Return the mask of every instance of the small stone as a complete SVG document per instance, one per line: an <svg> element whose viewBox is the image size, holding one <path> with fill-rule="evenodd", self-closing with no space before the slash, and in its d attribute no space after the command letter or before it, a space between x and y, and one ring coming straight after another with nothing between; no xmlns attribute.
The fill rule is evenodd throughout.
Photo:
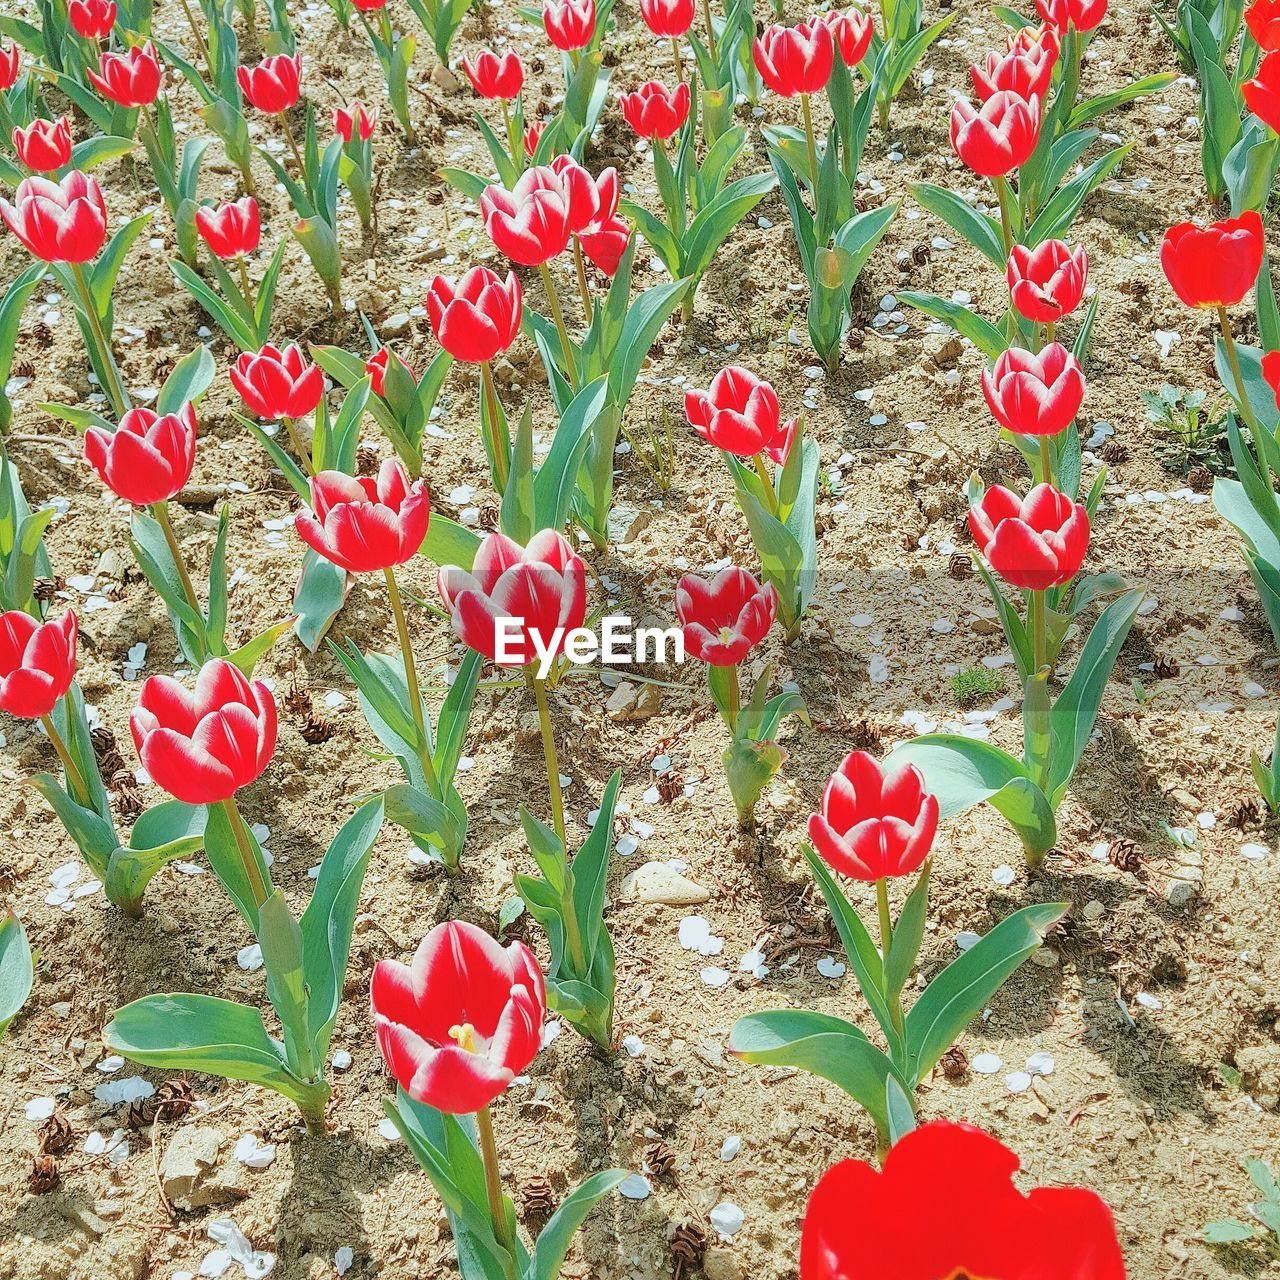
<svg viewBox="0 0 1280 1280"><path fill-rule="evenodd" d="M702 1269L705 1280L742 1280L743 1275L742 1267L735 1255L728 1249L716 1245L707 1249L703 1257Z"/></svg>
<svg viewBox="0 0 1280 1280"><path fill-rule="evenodd" d="M409 330L411 325L411 319L407 312L399 312L394 314L382 323L380 330L382 336L391 338L404 336Z"/></svg>
<svg viewBox="0 0 1280 1280"><path fill-rule="evenodd" d="M707 902L711 895L707 889L675 870L669 863L650 861L639 867L621 882L620 897L625 900L675 906L698 905Z"/></svg>
<svg viewBox="0 0 1280 1280"><path fill-rule="evenodd" d="M222 1204L241 1198L248 1192L234 1165L226 1173L214 1176L223 1144L223 1135L218 1129L207 1125L193 1125L179 1129L165 1151L160 1163L159 1172L165 1196L175 1206L186 1211Z"/></svg>

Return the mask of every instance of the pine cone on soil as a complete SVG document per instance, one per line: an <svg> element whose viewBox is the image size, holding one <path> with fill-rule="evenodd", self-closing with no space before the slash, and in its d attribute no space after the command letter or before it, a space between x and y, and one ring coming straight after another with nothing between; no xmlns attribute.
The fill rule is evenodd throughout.
<svg viewBox="0 0 1280 1280"><path fill-rule="evenodd" d="M661 1180L669 1178L675 1173L676 1155L665 1142L659 1140L651 1143L645 1148L643 1155L644 1168Z"/></svg>
<svg viewBox="0 0 1280 1280"><path fill-rule="evenodd" d="M1156 659L1153 665L1153 675L1159 679L1176 678L1180 673L1180 664L1174 659L1160 657Z"/></svg>
<svg viewBox="0 0 1280 1280"><path fill-rule="evenodd" d="M663 804L671 804L677 799L683 796L686 783L683 775L674 770L670 770L659 776L656 784L660 800Z"/></svg>
<svg viewBox="0 0 1280 1280"><path fill-rule="evenodd" d="M965 1050L958 1045L954 1045L941 1056L940 1063L944 1076L950 1080L960 1080L969 1072L969 1059Z"/></svg>
<svg viewBox="0 0 1280 1280"><path fill-rule="evenodd" d="M300 734L307 743L317 745L330 739L335 731L332 722L319 715L313 713L307 715L300 728Z"/></svg>
<svg viewBox="0 0 1280 1280"><path fill-rule="evenodd" d="M880 727L864 718L853 729L853 743L854 749L874 754L880 750L882 743L882 731Z"/></svg>
<svg viewBox="0 0 1280 1280"><path fill-rule="evenodd" d="M136 1129L146 1128L160 1120L171 1121L183 1118L191 1111L195 1101L194 1090L184 1078L165 1080L151 1096L133 1101L125 1111L125 1120L128 1127Z"/></svg>
<svg viewBox="0 0 1280 1280"><path fill-rule="evenodd" d="M1262 820L1261 808L1256 800L1249 799L1242 801L1234 807L1227 820L1229 825L1239 831L1258 826Z"/></svg>
<svg viewBox="0 0 1280 1280"><path fill-rule="evenodd" d="M669 1224L668 1229L669 1248L676 1265L676 1277L680 1275L686 1266L696 1266L700 1263L707 1246L707 1236L702 1227L693 1221L679 1224Z"/></svg>
<svg viewBox="0 0 1280 1280"><path fill-rule="evenodd" d="M950 556L948 563L948 575L954 579L963 580L972 577L974 572L974 566L971 557L963 553L955 553Z"/></svg>
<svg viewBox="0 0 1280 1280"><path fill-rule="evenodd" d="M1145 862L1145 855L1141 846L1131 839L1122 838L1112 841L1107 851L1108 861L1119 870L1130 873L1136 873Z"/></svg>
<svg viewBox="0 0 1280 1280"><path fill-rule="evenodd" d="M557 1198L551 1184L545 1177L535 1176L525 1183L521 1191L522 1214L525 1218L538 1218L549 1217L557 1208Z"/></svg>
<svg viewBox="0 0 1280 1280"><path fill-rule="evenodd" d="M53 1191L60 1185L61 1177L57 1160L50 1155L38 1155L33 1158L28 1180L29 1189L33 1195L42 1195Z"/></svg>
<svg viewBox="0 0 1280 1280"><path fill-rule="evenodd" d="M67 1152L74 1139L74 1130L62 1110L58 1110L43 1122L37 1133L40 1156L55 1156Z"/></svg>

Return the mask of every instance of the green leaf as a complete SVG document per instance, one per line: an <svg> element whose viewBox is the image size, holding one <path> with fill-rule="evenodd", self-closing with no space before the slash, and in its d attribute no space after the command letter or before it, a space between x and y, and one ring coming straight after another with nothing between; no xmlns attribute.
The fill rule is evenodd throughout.
<svg viewBox="0 0 1280 1280"><path fill-rule="evenodd" d="M1120 89L1084 100L1073 108L1067 124L1068 129L1079 128L1125 104L1133 101L1140 97L1160 92L1177 81L1177 72L1165 72L1144 77L1126 84Z"/></svg>
<svg viewBox="0 0 1280 1280"><path fill-rule="evenodd" d="M915 183L910 192L921 206L938 217L981 252L1003 272L1007 264L999 223L974 209L952 190L927 183Z"/></svg>
<svg viewBox="0 0 1280 1280"><path fill-rule="evenodd" d="M908 897L893 929L886 966L886 988L890 999L901 995L917 959L925 930L929 884L932 862L927 861L917 882Z"/></svg>
<svg viewBox="0 0 1280 1280"><path fill-rule="evenodd" d="M205 850L208 861L231 898L238 912L256 935L259 927L259 913L255 903L252 889L241 859L236 838L222 803L207 806L208 817L205 830ZM257 841L246 826L243 832L263 883L270 889L270 876Z"/></svg>
<svg viewBox="0 0 1280 1280"><path fill-rule="evenodd" d="M1001 330L967 307L937 296L913 291L901 291L895 295L902 302L948 325L963 337L968 339L990 359L995 360L1008 348L1009 342Z"/></svg>
<svg viewBox="0 0 1280 1280"><path fill-rule="evenodd" d="M177 258L169 262L173 274L210 317L242 351L255 352L260 348L257 332L239 312L235 306L222 298L188 266Z"/></svg>
<svg viewBox="0 0 1280 1280"><path fill-rule="evenodd" d="M216 372L215 362L207 346L201 345L178 361L161 387L154 410L161 415L176 413L187 403L198 403L211 384Z"/></svg>
<svg viewBox="0 0 1280 1280"><path fill-rule="evenodd" d="M595 954L601 936L605 930L603 917L610 851L612 846L613 815L621 782L621 770L615 770L604 789L596 821L572 863L574 910L578 917L585 950L589 957Z"/></svg>
<svg viewBox="0 0 1280 1280"><path fill-rule="evenodd" d="M299 640L309 652L315 652L341 609L352 584L352 576L309 547L305 552L293 602L294 620L293 624Z"/></svg>
<svg viewBox="0 0 1280 1280"><path fill-rule="evenodd" d="M12 418L12 404L4 390L10 375L22 313L32 293L44 275L45 267L42 262L33 262L11 282L0 300L0 436L7 432Z"/></svg>
<svg viewBox="0 0 1280 1280"><path fill-rule="evenodd" d="M116 279L131 246L151 219L152 213L145 213L135 217L118 229L98 258L90 279L90 293L101 317L108 315Z"/></svg>
<svg viewBox="0 0 1280 1280"><path fill-rule="evenodd" d="M591 1175L564 1200L536 1238L531 1268L525 1273L527 1280L557 1280L574 1235L594 1207L627 1177L626 1169L609 1169Z"/></svg>
<svg viewBox="0 0 1280 1280"><path fill-rule="evenodd" d="M888 1118L890 1147L895 1144L908 1133L916 1129L916 1119L911 1099L898 1080L896 1076L891 1075L886 1078L886 1109Z"/></svg>
<svg viewBox="0 0 1280 1280"><path fill-rule="evenodd" d="M418 553L439 566L454 565L470 571L481 540L474 532L441 515L433 513L428 528L427 535Z"/></svg>
<svg viewBox="0 0 1280 1280"><path fill-rule="evenodd" d="M16 915L9 910L0 922L0 1036L26 1002L33 984L34 970L32 956L24 929Z"/></svg>
<svg viewBox="0 0 1280 1280"><path fill-rule="evenodd" d="M462 840L456 819L446 805L422 789L408 784L396 784L384 790L383 797L387 819L425 841L441 855L441 860L449 867L456 868L458 860L457 856Z"/></svg>
<svg viewBox="0 0 1280 1280"><path fill-rule="evenodd" d="M1245 1242L1254 1239L1260 1232L1260 1228L1235 1219L1226 1219L1207 1224L1204 1229L1204 1240L1212 1244L1228 1244Z"/></svg>
<svg viewBox="0 0 1280 1280"><path fill-rule="evenodd" d="M1046 204L1026 233L1024 241L1028 247L1034 248L1045 241L1056 238L1070 228L1085 198L1118 167L1133 145L1129 143L1117 147L1095 161L1071 181L1058 189Z"/></svg>

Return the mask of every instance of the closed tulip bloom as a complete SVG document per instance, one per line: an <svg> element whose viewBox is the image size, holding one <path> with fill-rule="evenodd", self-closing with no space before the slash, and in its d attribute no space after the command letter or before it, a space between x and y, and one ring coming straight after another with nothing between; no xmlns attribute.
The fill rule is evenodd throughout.
<svg viewBox="0 0 1280 1280"><path fill-rule="evenodd" d="M109 36L115 23L117 15L117 7L113 0L70 0L67 9L71 25L80 36L86 39L97 40Z"/></svg>
<svg viewBox="0 0 1280 1280"><path fill-rule="evenodd" d="M87 462L105 485L117 496L140 508L169 500L181 490L190 478L194 463L197 427L193 404L187 402L177 413L158 415L153 409L138 407L125 413L114 433L90 425L85 434L84 451Z"/></svg>
<svg viewBox="0 0 1280 1280"><path fill-rule="evenodd" d="M66 116L62 116L55 123L45 119L36 119L26 129L14 128L12 135L14 148L23 164L37 172L48 172L56 170L68 164L71 158L72 140L69 122Z"/></svg>
<svg viewBox="0 0 1280 1280"><path fill-rule="evenodd" d="M253 196L243 196L239 200L214 207L203 206L196 211L195 220L198 231L216 257L227 260L254 252L260 243L261 229L259 208Z"/></svg>
<svg viewBox="0 0 1280 1280"><path fill-rule="evenodd" d="M989 408L999 424L1015 434L1045 436L1058 434L1074 421L1082 403L1086 386L1083 371L1076 357L1061 344L1054 341L1037 354L1020 348L1011 348L1001 354L992 368L983 372L982 386Z"/></svg>
<svg viewBox="0 0 1280 1280"><path fill-rule="evenodd" d="M823 20L817 20L790 27L779 24L770 25L753 43L754 62L766 86L781 96L787 97L818 92L828 84L834 62L835 44L831 29Z"/></svg>
<svg viewBox="0 0 1280 1280"><path fill-rule="evenodd" d="M567 633L582 626L586 615L586 572L584 563L559 531L544 530L534 535L526 548L500 532L489 533L477 550L471 571L445 565L438 573L438 589L451 617L454 633L469 647L504 666L523 666L539 656L533 637L538 635L543 650L558 656ZM505 655L499 659L500 639L505 645Z"/></svg>
<svg viewBox="0 0 1280 1280"><path fill-rule="evenodd" d="M1244 18L1250 34L1264 52L1273 52L1280 50L1280 0L1255 0L1245 12Z"/></svg>
<svg viewBox="0 0 1280 1280"><path fill-rule="evenodd" d="M274 698L264 682L250 680L231 662L215 658L201 667L193 694L171 676L159 675L148 678L130 718L130 729L141 763L154 782L177 799L192 805L221 803L258 778L270 763L277 739L277 712Z"/></svg>
<svg viewBox="0 0 1280 1280"><path fill-rule="evenodd" d="M593 38L596 20L596 10L594 0L544 0L543 9L544 26L551 44L562 51L569 52L586 47Z"/></svg>
<svg viewBox="0 0 1280 1280"><path fill-rule="evenodd" d="M1050 87L1060 48L1058 38L1052 29L1046 29L1041 39L1017 43L1004 54L988 53L984 63L971 65L970 72L976 96L983 103L999 92L1011 92L1028 101L1034 96L1042 102Z"/></svg>
<svg viewBox="0 0 1280 1280"><path fill-rule="evenodd" d="M1108 0L1036 0L1036 9L1042 21L1056 29L1059 34L1064 35L1070 25L1082 33L1091 31L1099 25L1105 17L1108 9Z"/></svg>
<svg viewBox="0 0 1280 1280"><path fill-rule="evenodd" d="M834 40L836 49L845 65L852 67L860 63L868 53L874 28L873 18L856 7L843 11L833 11L815 20L827 26Z"/></svg>
<svg viewBox="0 0 1280 1280"><path fill-rule="evenodd" d="M125 53L103 52L100 58L100 74L92 71L87 72L88 77L103 96L120 106L129 109L148 106L154 102L160 90L162 73L154 45L149 40L145 45L132 47Z"/></svg>
<svg viewBox="0 0 1280 1280"><path fill-rule="evenodd" d="M1269 52L1263 58L1254 78L1241 85L1241 91L1250 110L1275 132L1280 133L1280 52Z"/></svg>
<svg viewBox="0 0 1280 1280"><path fill-rule="evenodd" d="M479 363L491 360L509 348L518 334L522 315L522 290L518 278L510 271L504 280L488 267L478 266L470 270L455 284L443 275L437 275L427 291L426 304L432 328L441 346L455 358L467 363Z"/></svg>
<svg viewBox="0 0 1280 1280"><path fill-rule="evenodd" d="M618 173L614 167L607 167L596 178L568 154L560 154L553 159L550 166L561 179L568 203L567 223L571 234L579 234L590 225L612 218L617 209L620 192Z"/></svg>
<svg viewBox="0 0 1280 1280"><path fill-rule="evenodd" d="M1079 571L1088 548L1091 528L1085 508L1047 483L1036 485L1024 499L1003 486L992 486L969 512L969 526L978 546L991 568L1013 586L1025 590L1043 590L1066 583Z"/></svg>
<svg viewBox="0 0 1280 1280"><path fill-rule="evenodd" d="M1044 241L1033 250L1019 245L1011 251L1006 273L1014 306L1023 317L1035 323L1055 323L1075 309L1082 299L1088 276L1088 256L1082 245L1073 251L1062 240Z"/></svg>
<svg viewBox="0 0 1280 1280"><path fill-rule="evenodd" d="M1041 124L1041 101L1037 96L1027 100L1007 90L996 92L976 109L965 99L957 99L951 117L950 134L953 147L962 161L977 174L986 177L1004 176L1024 163L1036 148Z"/></svg>
<svg viewBox="0 0 1280 1280"><path fill-rule="evenodd" d="M809 817L808 834L817 853L837 872L851 878L868 882L908 875L918 869L928 857L935 837L939 816L938 799L925 791L922 775L912 764L890 770L862 751L850 753L829 780L823 794L821 811Z"/></svg>
<svg viewBox="0 0 1280 1280"><path fill-rule="evenodd" d="M363 12L373 12L385 7L387 0L352 0L354 7Z"/></svg>
<svg viewBox="0 0 1280 1280"><path fill-rule="evenodd" d="M20 718L38 719L51 713L57 702L69 689L75 674L78 627L76 614L68 609L59 619L43 622L19 609L0 614L0 709Z"/></svg>
<svg viewBox="0 0 1280 1280"><path fill-rule="evenodd" d="M802 1230L799 1266L800 1280L932 1280L960 1276L997 1277L1001 1280L1125 1280L1125 1269L1109 1208L1094 1192L1075 1186L1036 1188L1025 1194L1012 1182L1021 1161L995 1138L972 1126L940 1120L926 1123L903 1136L889 1151L880 1170L861 1160L846 1160L827 1171L810 1196Z"/></svg>
<svg viewBox="0 0 1280 1280"><path fill-rule="evenodd" d="M683 36L692 25L695 14L695 0L640 0L640 10L643 20L654 35L661 38L674 39Z"/></svg>
<svg viewBox="0 0 1280 1280"><path fill-rule="evenodd" d="M378 119L378 108L367 109L360 100L355 100L347 107L340 107L333 110L331 118L335 134L345 143L350 143L354 137L363 142L369 140L376 130Z"/></svg>
<svg viewBox="0 0 1280 1280"><path fill-rule="evenodd" d="M580 243L584 253L594 266L611 278L616 272L631 236L631 227L622 219L615 215L586 229L580 234Z"/></svg>
<svg viewBox="0 0 1280 1280"><path fill-rule="evenodd" d="M106 234L107 212L101 191L95 179L79 171L71 171L59 181L37 176L24 179L17 187L12 205L0 196L0 217L35 257L47 262L80 264L93 260L102 246Z"/></svg>
<svg viewBox="0 0 1280 1280"><path fill-rule="evenodd" d="M448 1114L470 1114L490 1105L528 1067L540 1049L542 1027L546 1014L545 982L532 952L519 941L504 947L476 926L457 920L435 926L422 940L409 967L394 960L379 960L372 977L371 1002L380 1052L393 1076L411 1098Z"/></svg>
<svg viewBox="0 0 1280 1280"><path fill-rule="evenodd" d="M708 442L725 451L740 457L752 457L762 452L779 464L784 463L794 436L795 418L782 422L777 394L771 384L739 366L728 366L715 376L707 391L692 390L685 393L685 412L690 425Z"/></svg>
<svg viewBox="0 0 1280 1280"><path fill-rule="evenodd" d="M548 122L544 121L536 121L526 126L523 136L524 149L527 156L533 156L537 149L540 140Z"/></svg>
<svg viewBox="0 0 1280 1280"><path fill-rule="evenodd" d="M20 48L15 42L6 51L0 42L0 91L7 90L16 82L20 67Z"/></svg>
<svg viewBox="0 0 1280 1280"><path fill-rule="evenodd" d="M1280 406L1280 351L1274 351L1264 354L1261 363L1261 372L1276 397L1278 409Z"/></svg>
<svg viewBox="0 0 1280 1280"><path fill-rule="evenodd" d="M308 362L298 346L292 343L282 351L272 344L267 344L257 353L243 352L230 370L231 381L247 407L260 418L274 420L286 417L293 419L303 417L315 410L324 392L323 374L318 365Z"/></svg>
<svg viewBox="0 0 1280 1280"><path fill-rule="evenodd" d="M394 360L399 367L404 370L409 378L415 381L412 369L396 354L388 346L383 346L365 362L365 372L370 378L370 386L373 393L381 397L385 395L385 380L389 363Z"/></svg>
<svg viewBox="0 0 1280 1280"><path fill-rule="evenodd" d="M558 175L548 166L539 166L526 170L510 193L497 184L487 187L481 195L480 205L485 228L496 248L518 265L539 266L558 256L568 245L570 233L568 224L569 208L568 195Z"/></svg>
<svg viewBox="0 0 1280 1280"><path fill-rule="evenodd" d="M674 90L669 90L659 81L647 81L634 93L619 95L618 104L625 120L638 136L650 139L667 139L681 129L690 113L691 95L688 83L680 82Z"/></svg>
<svg viewBox="0 0 1280 1280"><path fill-rule="evenodd" d="M735 666L764 639L776 618L779 595L772 583L762 585L747 569L731 566L720 571L709 581L695 575L685 575L679 582L675 596L676 614L682 626L685 650L696 658L713 666Z"/></svg>
<svg viewBox="0 0 1280 1280"><path fill-rule="evenodd" d="M429 524L429 499L423 480L411 481L403 465L394 459L385 459L376 477L353 477L337 471L323 471L310 478L311 509L298 512L294 526L304 543L328 560L351 573L379 572L407 562L419 552Z"/></svg>
<svg viewBox="0 0 1280 1280"><path fill-rule="evenodd" d="M518 96L524 84L524 71L520 58L513 50L508 50L500 57L492 51L486 49L479 52L474 63L464 57L462 61L462 66L476 93L481 97L492 100L512 100Z"/></svg>
<svg viewBox="0 0 1280 1280"><path fill-rule="evenodd" d="M1175 225L1165 234L1160 253L1161 265L1172 288L1185 305L1198 308L1216 308L1241 302L1257 280L1265 248L1262 220L1256 211L1248 211L1240 217L1217 222L1204 229L1188 221Z"/></svg>
<svg viewBox="0 0 1280 1280"><path fill-rule="evenodd" d="M237 78L242 93L252 106L267 114L279 114L293 107L298 101L300 94L301 54L266 57L252 70L243 66L237 67Z"/></svg>

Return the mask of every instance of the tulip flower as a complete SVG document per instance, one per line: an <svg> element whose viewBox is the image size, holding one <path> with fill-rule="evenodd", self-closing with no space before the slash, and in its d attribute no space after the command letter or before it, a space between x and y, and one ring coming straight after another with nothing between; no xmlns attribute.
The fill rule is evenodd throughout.
<svg viewBox="0 0 1280 1280"><path fill-rule="evenodd" d="M387 0L352 0L354 7L361 12L371 12L384 9L386 4Z"/></svg>
<svg viewBox="0 0 1280 1280"><path fill-rule="evenodd" d="M526 157L532 157L536 152L540 140L548 122L544 120L534 122L525 128L522 139L524 147L524 153Z"/></svg>
<svg viewBox="0 0 1280 1280"><path fill-rule="evenodd" d="M619 95L618 104L625 120L638 136L652 140L667 140L681 129L689 115L691 104L691 96L688 84L681 81L673 92L657 81L648 81L633 93Z"/></svg>
<svg viewBox="0 0 1280 1280"><path fill-rule="evenodd" d="M1024 1195L1012 1181L1020 1162L1014 1153L978 1128L941 1120L922 1125L902 1137L886 1155L881 1171L859 1160L845 1160L825 1173L810 1196L802 1229L799 1266L800 1280L869 1280L872 1276L902 1280L937 1280L941 1277L978 1276L1017 1280L1125 1280L1125 1270L1109 1208L1094 1192L1075 1187L1036 1188Z"/></svg>
<svg viewBox="0 0 1280 1280"><path fill-rule="evenodd" d="M544 26L550 42L558 49L576 56L577 51L589 45L594 35L596 19L596 10L594 0L544 0L543 7Z"/></svg>
<svg viewBox="0 0 1280 1280"><path fill-rule="evenodd" d="M847 66L853 67L861 63L868 53L874 30L873 18L856 7L843 11L833 11L816 20L827 26L834 40L836 51Z"/></svg>
<svg viewBox="0 0 1280 1280"><path fill-rule="evenodd" d="M78 627L76 614L69 609L59 619L42 622L19 609L0 614L0 709L20 718L46 721L58 701L69 690L75 674ZM50 741L59 742L54 733Z"/></svg>
<svg viewBox="0 0 1280 1280"><path fill-rule="evenodd" d="M685 412L690 425L707 441L724 451L739 457L752 459L769 493L774 491L760 458L766 454L778 467L785 464L797 427L796 419L782 420L777 394L771 384L739 366L728 366L716 375L707 391L692 390L685 393Z"/></svg>
<svg viewBox="0 0 1280 1280"><path fill-rule="evenodd" d="M489 1107L538 1055L546 1012L545 980L530 949L516 941L504 948L480 929L462 921L451 921L435 926L421 941L410 966L384 959L375 966L371 986L371 1004L379 1048L389 1070L410 1098L450 1114L474 1113L495 1237L513 1259L518 1254L502 1199L497 1153Z"/></svg>
<svg viewBox="0 0 1280 1280"><path fill-rule="evenodd" d="M500 57L492 51L485 49L478 53L474 62L464 56L461 64L476 93L483 98L491 100L515 100L519 95L524 83L524 70L520 59L514 50L508 50Z"/></svg>
<svg viewBox="0 0 1280 1280"><path fill-rule="evenodd" d="M1280 351L1267 352L1262 358L1261 369L1264 378L1275 395L1277 402L1277 407L1280 408Z"/></svg>
<svg viewBox="0 0 1280 1280"><path fill-rule="evenodd" d="M999 424L1013 434L1040 437L1043 480L1052 480L1048 438L1066 429L1077 417L1085 391L1085 380L1082 368L1075 356L1059 343L1053 341L1038 354L1019 348L1011 348L1001 354L992 368L982 373L982 386L989 408Z"/></svg>
<svg viewBox="0 0 1280 1280"><path fill-rule="evenodd" d="M1280 51L1272 51L1264 56L1253 78L1241 85L1241 92L1250 110L1256 115L1274 132L1280 133Z"/></svg>
<svg viewBox="0 0 1280 1280"><path fill-rule="evenodd" d="M382 346L365 363L365 371L370 379L370 387L374 394L385 398L385 381L390 363L393 359L407 375L411 379L416 382L416 378L409 366L387 346Z"/></svg>
<svg viewBox="0 0 1280 1280"><path fill-rule="evenodd" d="M569 155L563 154L553 158L551 167L560 177L568 202L568 221L584 316L592 315L593 307L584 264L582 237L584 233L593 234L597 253L603 253L607 261L611 251L610 242L605 238L603 228L607 225L615 231L620 225L628 237L629 232L616 216L620 192L617 170L609 166L595 178Z"/></svg>
<svg viewBox="0 0 1280 1280"><path fill-rule="evenodd" d="M258 204L252 196L243 196L239 200L224 203L215 207L203 206L196 211L195 218L196 228L211 250L219 259L228 260L243 257L256 251L260 243L261 224ZM246 301L252 302L246 293Z"/></svg>
<svg viewBox="0 0 1280 1280"><path fill-rule="evenodd" d="M988 53L984 63L971 65L970 72L976 96L984 103L998 92L1010 92L1027 101L1034 97L1043 102L1049 90L1060 50L1059 40L1052 28L1047 28L1039 39L1012 41L1010 49L1003 55Z"/></svg>
<svg viewBox="0 0 1280 1280"><path fill-rule="evenodd" d="M952 111L950 131L952 145L960 159L977 174L991 178L1003 178L1029 158L1036 147L1041 125L1041 100L1037 97L1026 99L1013 92L1002 90L990 95L977 111L966 99L958 99Z"/></svg>
<svg viewBox="0 0 1280 1280"><path fill-rule="evenodd" d="M155 100L161 87L162 73L157 54L152 41L147 41L145 45L132 47L124 53L105 52L100 55L100 74L89 70L87 77L104 97L126 109L149 107Z"/></svg>
<svg viewBox="0 0 1280 1280"><path fill-rule="evenodd" d="M729 565L708 582L695 574L680 578L675 597L676 614L681 624L686 652L711 666L736 667L765 637L776 619L779 594L772 584L762 584L747 570Z"/></svg>
<svg viewBox="0 0 1280 1280"><path fill-rule="evenodd" d="M117 15L117 7L113 0L71 0L66 9L73 29L83 38L94 41L108 37L113 29Z"/></svg>
<svg viewBox="0 0 1280 1280"><path fill-rule="evenodd" d="M319 366L309 362L295 343L281 351L272 344L265 344L258 353L243 352L229 371L231 382L250 411L261 419L282 421L307 472L313 472L310 456L297 429L295 420L311 413L316 409L324 393L324 376Z"/></svg>
<svg viewBox="0 0 1280 1280"><path fill-rule="evenodd" d="M652 33L660 39L668 39L671 44L674 66L679 83L684 81L682 60L678 40L691 29L695 14L695 0L640 0L640 10L642 18Z"/></svg>
<svg viewBox="0 0 1280 1280"><path fill-rule="evenodd" d="M85 459L104 485L118 497L140 508L164 503L176 496L189 480L194 464L197 430L194 406L188 402L176 413L159 415L152 409L140 407L132 409L123 417L113 433L92 425L86 430L84 442Z"/></svg>
<svg viewBox="0 0 1280 1280"><path fill-rule="evenodd" d="M991 568L1012 586L1039 594L1050 588L1067 583L1080 569L1089 545L1090 525L1085 508L1049 484L1040 483L1024 499L1003 486L992 486L969 512L969 526L979 548Z"/></svg>
<svg viewBox="0 0 1280 1280"><path fill-rule="evenodd" d="M778 24L770 25L752 44L755 65L767 87L784 97L800 96L811 177L816 184L818 164L809 96L825 88L831 76L835 54L835 43L831 27L821 19L791 27Z"/></svg>
<svg viewBox="0 0 1280 1280"><path fill-rule="evenodd" d="M1250 33L1255 41L1265 53L1280 51L1280 0L1255 0L1245 11L1244 19Z"/></svg>
<svg viewBox="0 0 1280 1280"><path fill-rule="evenodd" d="M582 232L578 238L582 251L595 267L611 278L617 270L631 237L631 228L624 220L615 215L603 221L593 224Z"/></svg>
<svg viewBox="0 0 1280 1280"><path fill-rule="evenodd" d="M1065 36L1070 26L1082 33L1090 32L1100 24L1107 14L1108 0L1036 0L1036 9L1042 21L1056 30L1060 35Z"/></svg>
<svg viewBox="0 0 1280 1280"><path fill-rule="evenodd" d="M1088 276L1088 255L1082 246L1073 251L1062 240L1048 240L1032 249L1016 245L1008 259L1006 274L1013 305L1026 320L1047 325L1048 342L1053 342L1053 328L1059 320L1073 311L1082 299Z"/></svg>
<svg viewBox="0 0 1280 1280"><path fill-rule="evenodd" d="M332 125L336 136L346 143L351 143L354 137L363 142L368 141L376 130L378 119L378 108L367 109L361 101L356 99L347 107L334 108L331 115Z"/></svg>
<svg viewBox="0 0 1280 1280"><path fill-rule="evenodd" d="M12 133L13 146L21 162L36 173L52 172L70 163L72 148L72 139L69 121L64 114L55 123L39 117L24 129L15 127Z"/></svg>
<svg viewBox="0 0 1280 1280"><path fill-rule="evenodd" d="M290 55L282 54L266 57L252 70L243 66L237 67L237 79L244 98L254 107L265 114L276 116L279 120L299 173L305 174L306 168L290 126L286 113L297 104L301 91L301 54Z"/></svg>
<svg viewBox="0 0 1280 1280"><path fill-rule="evenodd" d="M6 51L0 42L0 92L7 90L16 82L20 68L20 47L14 42Z"/></svg>

